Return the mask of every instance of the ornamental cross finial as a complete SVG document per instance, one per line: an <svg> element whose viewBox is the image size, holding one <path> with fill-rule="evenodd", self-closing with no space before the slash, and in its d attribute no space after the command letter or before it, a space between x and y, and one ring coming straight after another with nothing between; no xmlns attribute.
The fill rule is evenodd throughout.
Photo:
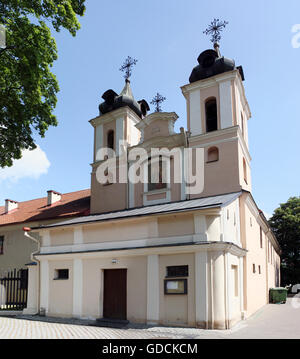
<svg viewBox="0 0 300 359"><path fill-rule="evenodd" d="M132 71L132 67L136 64L138 60L134 59L129 56L128 56L119 70L123 72L125 72L124 77L127 81L131 75Z"/></svg>
<svg viewBox="0 0 300 359"><path fill-rule="evenodd" d="M150 103L154 105L155 105L155 112L161 112L161 108L160 104L166 100L166 97L163 96L158 93L157 93L155 97L154 97Z"/></svg>
<svg viewBox="0 0 300 359"><path fill-rule="evenodd" d="M207 35L211 35L211 37L210 41L214 44L218 43L221 39L221 31L225 28L228 23L227 21L220 21L219 19L215 19L209 24L208 28L202 32Z"/></svg>

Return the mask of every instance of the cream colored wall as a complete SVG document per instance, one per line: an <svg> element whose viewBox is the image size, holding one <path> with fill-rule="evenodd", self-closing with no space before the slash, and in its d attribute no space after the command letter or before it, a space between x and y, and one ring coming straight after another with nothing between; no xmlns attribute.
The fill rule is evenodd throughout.
<svg viewBox="0 0 300 359"><path fill-rule="evenodd" d="M230 324L231 327L241 319L241 297L243 289L240 284L241 284L241 278L240 265L239 258L228 253L228 287L227 287L229 302L229 308L228 308ZM234 271L233 266L237 268ZM235 272L235 271L237 271L237 278ZM236 285L237 287L237 292L236 289ZM237 284L236 282L237 279Z"/></svg>
<svg viewBox="0 0 300 359"><path fill-rule="evenodd" d="M73 244L74 240L74 236L73 229L67 228L66 229L62 229L54 230L51 231L51 244L52 246L69 245Z"/></svg>
<svg viewBox="0 0 300 359"><path fill-rule="evenodd" d="M159 120L158 118L158 120L151 122L144 130L144 141L146 141L154 137L163 136L169 136L169 121L163 120Z"/></svg>
<svg viewBox="0 0 300 359"><path fill-rule="evenodd" d="M227 242L231 242L241 246L240 237L240 216L239 199L237 199L222 209L222 218L223 224L222 222L223 232L223 241Z"/></svg>
<svg viewBox="0 0 300 359"><path fill-rule="evenodd" d="M127 268L127 320L134 322L146 323L147 303L147 256L141 256L139 257L130 257L116 258L119 262L116 264L112 264L113 257L98 259L87 259L83 260L83 309L82 316L89 318L97 318L102 317L103 305L103 269L110 269Z"/></svg>
<svg viewBox="0 0 300 359"><path fill-rule="evenodd" d="M194 254L181 254L179 255L160 255L159 260L160 296L160 319L163 324L170 325L184 325L195 326L195 291ZM166 267L174 265L189 265L188 290L188 295L164 295L164 280L166 276Z"/></svg>
<svg viewBox="0 0 300 359"><path fill-rule="evenodd" d="M121 183L115 183L108 185L103 185L97 181L96 175L97 165L93 170L91 177L91 186L92 190L91 195L91 206L90 211L92 214L108 212L118 210L122 210L127 208L127 183Z"/></svg>
<svg viewBox="0 0 300 359"><path fill-rule="evenodd" d="M102 243L158 238L191 235L195 233L194 222L194 217L193 213L168 215L148 218L127 219L122 221L104 222L91 224L82 226L83 244ZM62 246L74 244L74 228L65 228L67 229L50 230L51 246ZM220 237L220 221L219 217L211 216L207 216L207 224L208 232L211 240L216 240L215 236Z"/></svg>
<svg viewBox="0 0 300 359"><path fill-rule="evenodd" d="M158 217L158 231L159 237L177 236L184 235L193 234L194 232L194 219L193 215L171 215L173 216L168 216Z"/></svg>
<svg viewBox="0 0 300 359"><path fill-rule="evenodd" d="M211 136L204 136L190 139L190 146L195 147L205 147L205 158L207 158L207 150L212 147L217 147L219 151L219 160L214 162L205 162L204 167L204 189L202 193L191 195L191 199L196 198L239 191L241 188L239 177L239 168L238 139L232 139L233 134L237 130L233 128L232 133L224 133L222 136L218 134ZM195 156L193 159L193 166L195 166Z"/></svg>
<svg viewBox="0 0 300 359"><path fill-rule="evenodd" d="M155 233L152 233L151 225L151 221L129 221L131 222L124 221L116 223L105 223L98 224L91 226L83 226L83 239L84 243L96 243L100 242L121 241L147 238L155 236Z"/></svg>
<svg viewBox="0 0 300 359"><path fill-rule="evenodd" d="M0 228L0 236L4 235L4 254L0 255L0 276L2 272L9 270L25 268L25 264L29 263L31 260L30 256L32 252L37 251L37 244L28 238L24 237L24 233L23 228L24 224L20 224L22 225L18 225L6 227L6 229Z"/></svg>
<svg viewBox="0 0 300 359"><path fill-rule="evenodd" d="M263 242L263 248L260 248L260 226L255 217L246 204L245 209L245 218L246 248L248 251L246 258L246 267L247 285L246 290L247 302L246 311L248 316L252 314L264 305L267 304L267 273L265 251L266 241ZM253 264L255 264L256 273L253 273ZM259 264L261 267L261 274L259 274ZM269 274L268 278L270 278Z"/></svg>
<svg viewBox="0 0 300 359"><path fill-rule="evenodd" d="M49 303L48 316L72 317L73 313L73 261L69 260L60 261L49 261ZM69 269L69 279L65 280L55 280L55 269Z"/></svg>

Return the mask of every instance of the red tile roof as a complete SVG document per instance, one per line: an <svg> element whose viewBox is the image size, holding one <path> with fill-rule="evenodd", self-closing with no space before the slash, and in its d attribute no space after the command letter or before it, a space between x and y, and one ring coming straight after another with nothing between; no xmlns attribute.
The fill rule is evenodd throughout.
<svg viewBox="0 0 300 359"><path fill-rule="evenodd" d="M18 202L18 208L13 210L8 213L5 213L5 206L0 206L0 226L28 222L39 221L62 218L80 216L89 214L90 206L90 189L83 190L64 194L62 194L61 200L49 206L47 204L47 197L22 202Z"/></svg>

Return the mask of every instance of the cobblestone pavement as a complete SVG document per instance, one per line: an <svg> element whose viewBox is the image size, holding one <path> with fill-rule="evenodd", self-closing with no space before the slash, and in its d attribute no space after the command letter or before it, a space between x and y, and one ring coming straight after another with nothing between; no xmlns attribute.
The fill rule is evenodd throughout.
<svg viewBox="0 0 300 359"><path fill-rule="evenodd" d="M288 298L287 303L282 305L272 304L267 305L257 312L249 319L241 322L233 328L229 330L204 330L192 328L154 327L131 326L130 328L122 329L117 329L93 326L91 321L58 319L29 316L21 316L14 318L0 317L0 339L11 339L15 338L22 339L161 339L220 339L224 338L228 339L241 338L289 338L300 339L300 297Z"/></svg>
<svg viewBox="0 0 300 359"><path fill-rule="evenodd" d="M0 320L0 338L3 339L148 339L167 338L163 333L144 330L132 329L118 329L81 325L47 322L36 320L30 320L13 318L1 317ZM174 333L173 338L182 338L182 336Z"/></svg>

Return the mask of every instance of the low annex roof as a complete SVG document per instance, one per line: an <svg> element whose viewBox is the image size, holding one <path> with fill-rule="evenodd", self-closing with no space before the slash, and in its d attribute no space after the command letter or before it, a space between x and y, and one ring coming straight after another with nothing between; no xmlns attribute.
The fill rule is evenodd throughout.
<svg viewBox="0 0 300 359"><path fill-rule="evenodd" d="M211 208L224 206L230 203L240 196L242 192L235 192L233 193L207 197L191 200L187 200L163 204L152 205L148 206L131 209L87 216L74 218L55 224L43 225L39 227L31 228L34 229L50 228L80 224L85 224L93 222L97 222L110 220L126 218L158 214L180 212L189 210Z"/></svg>
<svg viewBox="0 0 300 359"><path fill-rule="evenodd" d="M40 198L22 202L18 202L18 208L15 209L5 214L5 206L0 206L0 227L14 224L39 221L62 218L65 218L77 216L83 216L89 214L90 204L90 189L83 190L62 194L60 200L51 205L47 205L47 197Z"/></svg>

